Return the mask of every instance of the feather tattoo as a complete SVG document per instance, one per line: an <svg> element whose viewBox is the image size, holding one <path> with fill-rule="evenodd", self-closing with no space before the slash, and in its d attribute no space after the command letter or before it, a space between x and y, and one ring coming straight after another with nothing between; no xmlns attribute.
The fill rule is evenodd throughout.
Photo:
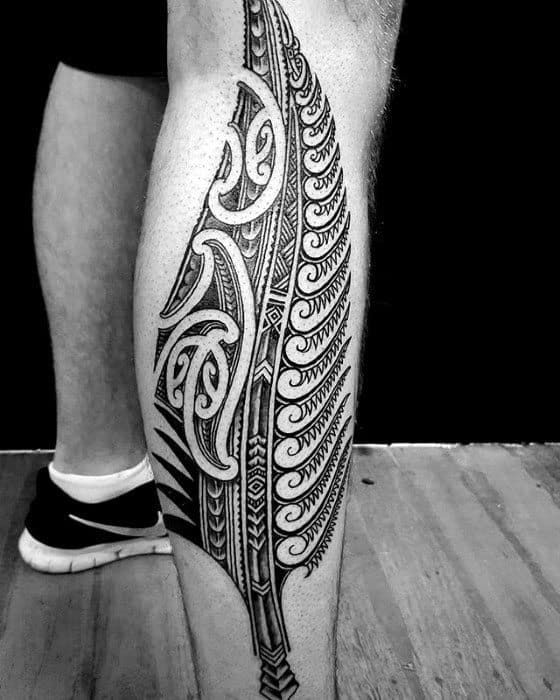
<svg viewBox="0 0 560 700"><path fill-rule="evenodd" d="M237 103L218 170L209 190L160 320L154 367L156 382L155 405L164 418L165 430L158 431L161 448L155 456L170 478L168 484L160 484L169 529L195 543L223 567L243 596L251 621L254 650L261 663L261 695L284 700L296 694L299 685L288 663L289 641L282 610L282 588L291 571L304 566L310 575L328 548L341 506L350 463L353 423L349 360L350 267L349 214L335 126L330 104L302 51L278 0L245 0L245 57Z"/></svg>

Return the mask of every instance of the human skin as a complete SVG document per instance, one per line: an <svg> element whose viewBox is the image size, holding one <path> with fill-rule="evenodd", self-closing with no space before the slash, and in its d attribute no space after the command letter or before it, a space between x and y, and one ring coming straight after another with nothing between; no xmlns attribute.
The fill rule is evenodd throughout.
<svg viewBox="0 0 560 700"><path fill-rule="evenodd" d="M389 31L376 3L323 0L173 2L169 5L170 97L153 164L136 279L136 353L142 409L193 638L199 688L202 698L335 698L335 629L345 504L368 267L368 222L367 199L369 151L385 102L398 16Z"/></svg>
<svg viewBox="0 0 560 700"><path fill-rule="evenodd" d="M133 275L149 168L167 97L166 81L149 78L123 78L91 74L60 63L54 77L44 115L34 187L34 228L37 259L50 327L55 369L57 402L57 436L54 463L59 471L93 476L117 472L137 464L145 456L145 441L137 393L133 356L132 307Z"/></svg>

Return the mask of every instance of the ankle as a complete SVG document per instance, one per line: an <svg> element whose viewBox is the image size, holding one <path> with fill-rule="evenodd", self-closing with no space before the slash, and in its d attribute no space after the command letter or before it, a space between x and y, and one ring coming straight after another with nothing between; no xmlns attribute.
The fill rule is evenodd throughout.
<svg viewBox="0 0 560 700"><path fill-rule="evenodd" d="M118 450L96 449L98 450L70 449L63 445L57 444L52 463L57 471L64 474L72 474L88 476L103 476L124 471L139 464L146 457L146 450L145 445Z"/></svg>
<svg viewBox="0 0 560 700"><path fill-rule="evenodd" d="M104 474L81 474L60 472L54 464L49 464L49 474L52 482L73 499L87 503L98 503L112 499L148 483L153 482L153 474L147 455L139 463L130 468L114 473Z"/></svg>

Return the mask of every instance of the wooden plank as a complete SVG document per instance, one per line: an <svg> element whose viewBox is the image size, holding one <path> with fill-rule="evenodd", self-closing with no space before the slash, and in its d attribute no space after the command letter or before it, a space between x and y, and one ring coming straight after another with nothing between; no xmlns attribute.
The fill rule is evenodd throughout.
<svg viewBox="0 0 560 700"><path fill-rule="evenodd" d="M415 670L416 656L401 612L379 557L386 545L381 533L385 528L386 513L376 508L377 521L373 522L366 516L368 503L376 504L382 492L382 484L387 472L383 451L376 451L373 461L371 451L359 447L355 451L351 493L347 512L338 627L338 677L340 696L349 700L397 698L423 698L424 694ZM363 484L362 478L374 483Z"/></svg>
<svg viewBox="0 0 560 700"><path fill-rule="evenodd" d="M510 666L511 658L498 632L485 623L490 616L477 591L477 583L465 568L434 510L434 500L431 486L422 471L426 462L431 468L427 471L447 472L446 479L453 482L452 471L440 448L423 448L415 453L411 447L404 450L377 450L374 456L374 467L369 468L376 485L359 496L360 508L368 528L369 545L375 550L405 624L409 643L413 650L413 666L424 694L428 697L454 698L459 697L524 697L523 690ZM440 508L450 511L453 518L458 504L443 493L438 495ZM363 471L367 457L356 465Z"/></svg>
<svg viewBox="0 0 560 700"><path fill-rule="evenodd" d="M392 451L400 468L400 488L420 518L416 530L422 534L416 540L417 560L429 546L433 555L438 553L450 579L431 612L437 618L444 611L446 620L438 631L425 627L427 596L435 593L413 586L408 592L417 605L408 609L424 651L431 648L425 639L432 640L431 654L425 655L425 662L446 661L451 678L448 688L451 698L466 692L476 695L483 689L492 697L542 697L560 686L560 645L557 579L560 571L556 564L560 534L560 514L545 493L534 488L534 484L518 464L514 464L500 447L471 447L446 450L419 448ZM454 663L444 648L460 648L461 663ZM397 577L393 586L402 588ZM530 552L527 542L536 548Z"/></svg>
<svg viewBox="0 0 560 700"><path fill-rule="evenodd" d="M546 448L549 450L560 460L560 445L559 441L554 443L547 443Z"/></svg>
<svg viewBox="0 0 560 700"><path fill-rule="evenodd" d="M529 475L533 478L536 488L543 488L548 492L553 502L560 508L560 447L558 452L549 445L540 445L522 446L521 445L503 447L513 458L520 462Z"/></svg>
<svg viewBox="0 0 560 700"><path fill-rule="evenodd" d="M19 556L17 552L17 540L21 532L22 526L34 489L35 474L38 468L48 462L50 456L30 453L14 455L8 455L0 453L0 642L6 630L6 616L11 602L12 594L16 585L16 572L20 566ZM0 672L0 684L3 676Z"/></svg>

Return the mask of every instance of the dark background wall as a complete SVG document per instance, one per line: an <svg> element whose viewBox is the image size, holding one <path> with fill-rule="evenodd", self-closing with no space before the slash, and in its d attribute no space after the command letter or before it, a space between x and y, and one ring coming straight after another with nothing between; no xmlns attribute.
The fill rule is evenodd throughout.
<svg viewBox="0 0 560 700"><path fill-rule="evenodd" d="M427 3L411 0L405 8L389 114L377 177L376 210L372 224L372 283L357 439L363 442L420 441L540 441L560 438L556 405L560 391L555 332L558 319L557 260L552 251L556 230L546 218L547 195L541 166L536 159L540 126L531 95L533 71L519 51L519 30L511 16L494 17L469 3ZM25 26L24 47L7 57L4 94L8 99L8 127L4 134L9 196L5 199L0 285L2 315L0 351L3 419L0 424L0 449L49 447L54 444L54 393L48 334L35 268L32 241L30 199L35 150L48 84L57 59L43 7L30 26L27 17L8 18L8 26Z"/></svg>

